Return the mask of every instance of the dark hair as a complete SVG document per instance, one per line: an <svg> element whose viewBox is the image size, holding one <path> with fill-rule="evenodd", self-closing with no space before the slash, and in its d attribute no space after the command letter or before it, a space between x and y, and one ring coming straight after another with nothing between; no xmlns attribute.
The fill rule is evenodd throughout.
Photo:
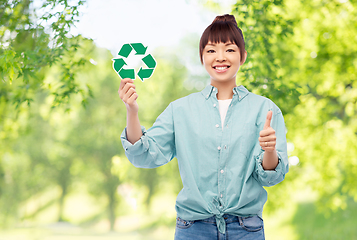
<svg viewBox="0 0 357 240"><path fill-rule="evenodd" d="M217 43L221 42L225 43L229 41L237 45L240 51L241 59L245 53L245 44L243 34L241 30L237 25L237 23L233 15L226 14L221 16L217 16L212 23L206 28L201 37L199 46L200 56L201 63L203 63L202 54L203 54L203 50L209 41L213 43Z"/></svg>

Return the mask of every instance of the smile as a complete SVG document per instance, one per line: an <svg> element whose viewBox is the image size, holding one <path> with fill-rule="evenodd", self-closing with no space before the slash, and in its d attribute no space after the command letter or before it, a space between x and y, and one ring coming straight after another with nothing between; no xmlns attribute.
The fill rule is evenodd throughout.
<svg viewBox="0 0 357 240"><path fill-rule="evenodd" d="M221 73L227 71L230 66L224 65L220 65L222 66L215 66L213 67L216 71L217 72Z"/></svg>

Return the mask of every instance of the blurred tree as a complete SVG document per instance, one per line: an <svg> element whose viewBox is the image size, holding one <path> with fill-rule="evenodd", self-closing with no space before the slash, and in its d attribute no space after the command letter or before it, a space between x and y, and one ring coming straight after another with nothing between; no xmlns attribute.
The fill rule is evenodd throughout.
<svg viewBox="0 0 357 240"><path fill-rule="evenodd" d="M0 76L1 80L0 89L0 160L11 149L19 136L25 134L26 122L25 118L29 116L27 112L29 108L25 106L30 104L38 93L44 92L53 96L50 103L52 107L62 104L67 109L71 108L69 103L71 95L79 95L84 106L91 93L90 86L83 83L79 83L76 78L76 73L88 59L86 55L77 54L82 36L72 36L70 30L78 19L80 6L84 5L84 1L50 0L38 1L28 0L22 1L0 0ZM45 81L46 71L55 64L59 69L54 81ZM2 159L0 163L0 195L5 186L6 176Z"/></svg>
<svg viewBox="0 0 357 240"><path fill-rule="evenodd" d="M28 0L22 1L0 0L0 76L2 80L2 84L0 89L2 101L13 103L18 107L23 103L29 104L33 99L35 93L41 91L46 90L55 96L53 102L53 106L64 103L68 103L69 99L72 94L80 94L85 102L89 95L88 87L80 86L75 79L77 68L84 64L86 59L84 55L76 59L74 56L79 47L79 42L82 36L73 36L70 31L74 24L78 19L80 6L84 4L83 0L68 1L66 0L50 0L38 1ZM62 68L56 85L46 84L44 80L43 70L56 63Z"/></svg>
<svg viewBox="0 0 357 240"><path fill-rule="evenodd" d="M0 199L0 208L4 208L10 214L2 215L5 222L8 216L16 216L19 212L18 206L23 204L33 196L40 194L55 186L59 186L60 192L58 197L59 209L58 221L64 220L63 211L65 198L68 193L73 180L73 165L78 158L76 158L77 153L70 145L70 136L73 126L72 122L75 118L79 105L83 104L83 99L79 96L73 98L67 102L73 111L69 112L67 106L64 108L53 109L53 103L57 96L53 95L49 95L45 92L35 92L32 99L37 100L31 106L23 105L20 111L15 112L11 102L1 101L1 106L9 111L4 116L2 123L2 128L0 134L2 142L0 154L4 171L4 184L1 185L4 195ZM89 40L81 39L78 45L78 50L74 53L66 54L61 58L65 59L68 58L75 59L85 57L90 59L94 44ZM43 80L50 85L54 85L60 81L56 78L62 71L62 64L55 64L43 73ZM7 161L7 159L17 159L21 157L28 160L29 164L21 164L17 161ZM47 208L41 207L35 211L29 215L33 217ZM58 196L53 196L45 206L50 207L54 200ZM77 84L86 85L86 79L77 79ZM86 65L93 65L88 61L81 66L85 69ZM12 208L8 208L8 201L11 201ZM14 189L23 189L20 191L11 191ZM22 218L30 217L25 214ZM11 168L18 169L12 172ZM11 198L8 194L12 194Z"/></svg>
<svg viewBox="0 0 357 240"><path fill-rule="evenodd" d="M236 18L238 26L242 29L246 44L246 49L248 54L246 63L243 65L240 74L242 84L255 93L266 96L271 99L282 109L283 113L288 113L298 101L299 93L299 86L291 79L283 66L290 66L291 58L294 54L291 50L288 39L292 36L295 23L286 10L283 0L277 0L273 1L269 0L260 1L250 0L240 0L234 5L232 13Z"/></svg>
<svg viewBox="0 0 357 240"><path fill-rule="evenodd" d="M96 48L93 54L93 64L79 73L80 79L86 79L93 87L93 94L96 100L90 100L87 108L79 111L79 121L76 125L71 134L71 145L76 150L77 154L83 161L85 168L82 174L83 179L87 182L90 193L99 198L106 197L106 210L110 225L110 229L113 231L118 209L119 200L117 192L118 187L121 183L121 180L114 170L114 166L113 157L124 154L120 142L120 134L125 125L125 110L118 107L120 99L117 94L120 81L119 77L115 73L112 68L112 54L107 50Z"/></svg>
<svg viewBox="0 0 357 240"><path fill-rule="evenodd" d="M5 180L2 186L3 194L0 198L0 209L7 213L1 216L1 220L9 224L18 219L12 216L17 216L20 220L24 219L33 218L40 213L57 202L59 207L58 214L58 221L66 220L63 214L65 199L76 176L73 173L73 167L78 161L76 150L71 145L71 133L76 126L74 123L78 120L78 112L82 102L81 98L73 98L67 103L71 105L70 113L66 108L58 108L54 109L52 104L55 96L46 94L45 92L39 92L33 95L34 102L30 106L24 105L21 110L17 113L17 117L6 115L3 126L10 127L6 133L5 139L11 141L3 141L7 146L2 145L1 157L5 173L4 178ZM31 200L33 196L40 195L54 187L60 189L59 194L46 199L46 203L42 204L35 210L28 213L21 213L20 207L24 205ZM57 81L55 77L60 71L60 66L55 65L46 71L44 79L48 84ZM88 46L80 49L76 54L88 54L93 47L91 41L87 40L82 40L81 45L86 45ZM85 82L86 78L80 81ZM83 67L87 67L84 63ZM88 60L87 65L90 64Z"/></svg>
<svg viewBox="0 0 357 240"><path fill-rule="evenodd" d="M357 168L357 120L356 116L357 108L357 76L356 71L357 41L357 1L299 1L287 0L286 5L291 16L296 23L294 31L294 37L290 38L289 43L294 54L292 59L290 77L303 86L300 102L287 117L289 131L288 135L295 145L294 154L299 156L301 164L299 168L303 173L301 181L317 192L318 197L317 206L328 214L329 210L343 209L347 206L346 201L350 196L357 202L356 178Z"/></svg>
<svg viewBox="0 0 357 240"><path fill-rule="evenodd" d="M242 67L243 83L254 92L267 96L277 103L283 111L288 131L287 136L290 143L290 154L299 156L301 165L290 167L291 171L284 182L276 187L269 188L269 201L267 205L268 209L275 208L288 199L287 193L294 194L292 190L302 186L307 189L312 188L318 195L317 205L327 213L330 209L345 208L347 198L351 195L357 201L356 181L354 177L356 173L357 133L356 111L357 107L356 76L356 64L355 57L357 53L356 37L356 3L352 1L307 1L287 0L265 1L239 0L233 10L245 36L248 54L248 60L246 66Z"/></svg>

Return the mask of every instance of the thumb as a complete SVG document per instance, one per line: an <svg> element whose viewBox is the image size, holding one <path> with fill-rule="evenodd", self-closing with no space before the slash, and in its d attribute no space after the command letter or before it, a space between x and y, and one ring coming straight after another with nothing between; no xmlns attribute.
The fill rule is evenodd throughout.
<svg viewBox="0 0 357 240"><path fill-rule="evenodd" d="M265 124L263 129L265 130L266 129L270 127L271 120L272 118L272 113L274 113L270 110L271 111L268 111Z"/></svg>

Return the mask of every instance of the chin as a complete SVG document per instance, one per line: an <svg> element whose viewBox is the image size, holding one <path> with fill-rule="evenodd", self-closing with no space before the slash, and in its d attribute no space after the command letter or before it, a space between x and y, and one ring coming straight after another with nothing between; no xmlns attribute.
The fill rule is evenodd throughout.
<svg viewBox="0 0 357 240"><path fill-rule="evenodd" d="M229 83L234 82L235 84L236 80L235 78L229 79L224 79L216 78L212 79L211 77L211 82L224 83Z"/></svg>

